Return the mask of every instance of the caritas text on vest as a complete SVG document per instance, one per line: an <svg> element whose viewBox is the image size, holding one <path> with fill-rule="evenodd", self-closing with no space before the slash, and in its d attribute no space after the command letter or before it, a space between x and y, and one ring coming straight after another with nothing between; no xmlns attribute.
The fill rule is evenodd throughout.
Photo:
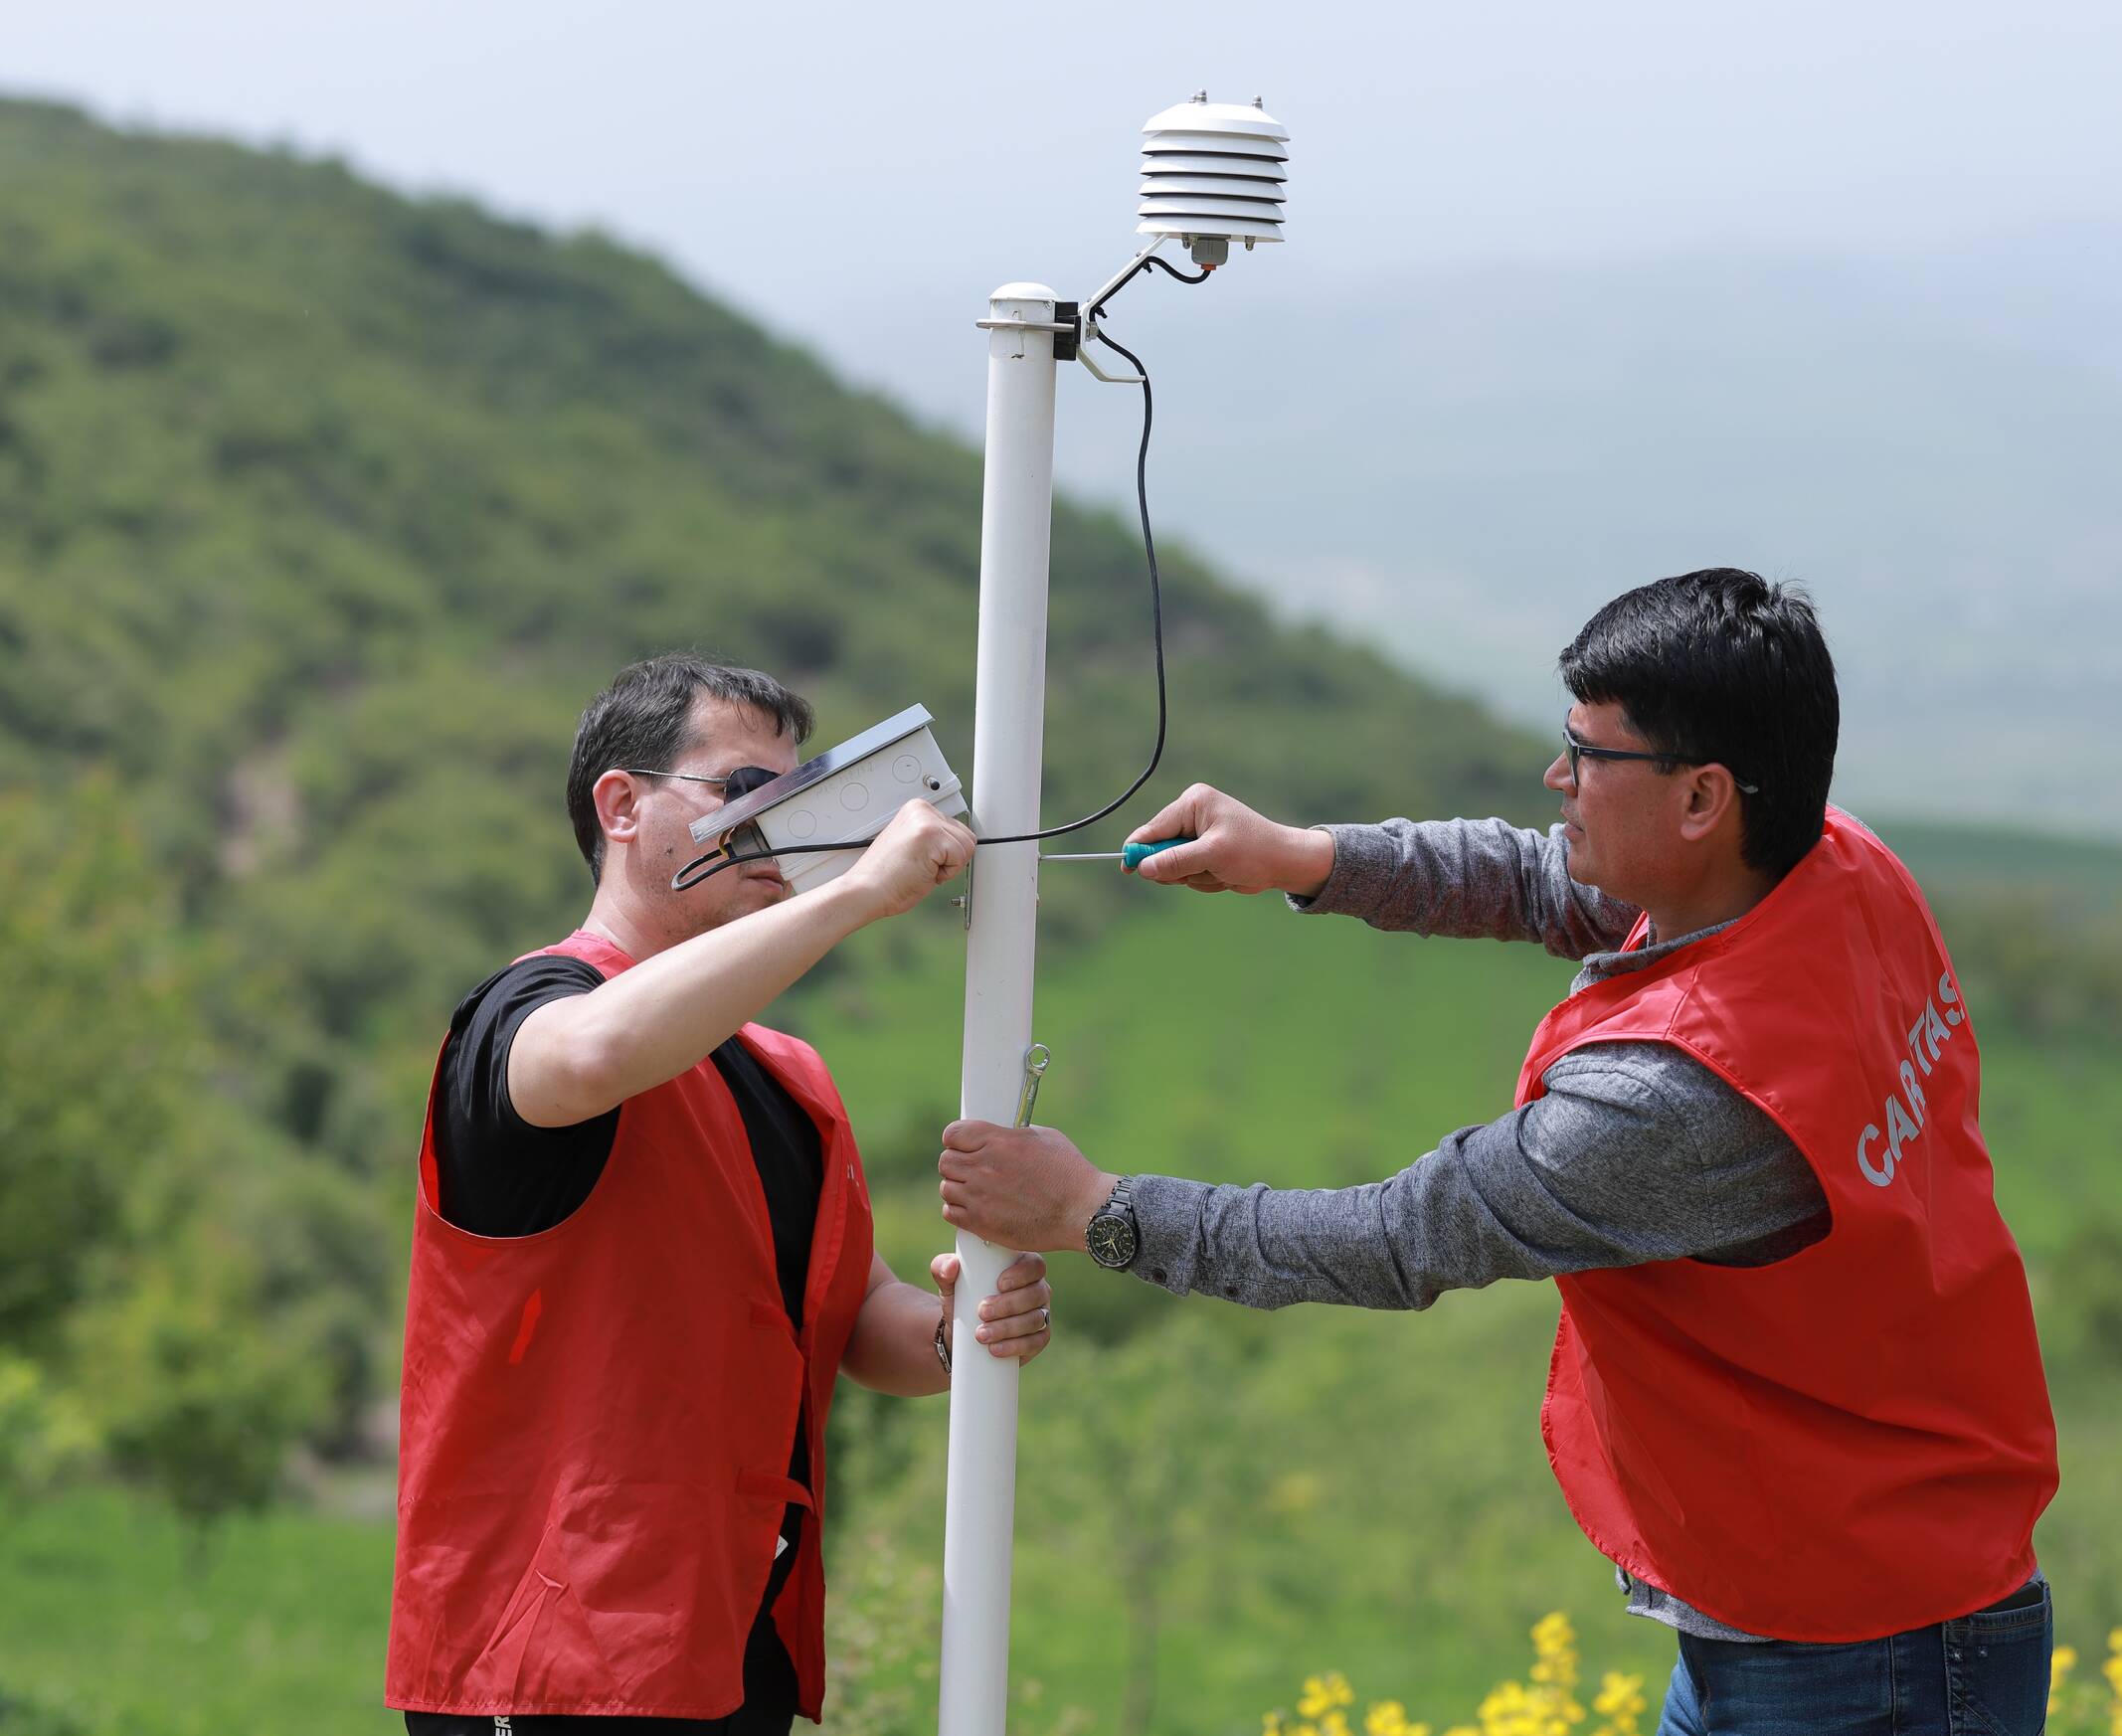
<svg viewBox="0 0 2122 1736"><path fill-rule="evenodd" d="M1936 990L1907 1032L1908 1058L1898 1063L1899 1088L1887 1092L1884 1101L1884 1132L1877 1124L1866 1124L1857 1141L1857 1160L1866 1180L1882 1188L1892 1182L1905 1145L1916 1138L1924 1127L1926 1102L1920 1079L1930 1076L1952 1034L1965 1020L1949 972L1940 974Z"/></svg>

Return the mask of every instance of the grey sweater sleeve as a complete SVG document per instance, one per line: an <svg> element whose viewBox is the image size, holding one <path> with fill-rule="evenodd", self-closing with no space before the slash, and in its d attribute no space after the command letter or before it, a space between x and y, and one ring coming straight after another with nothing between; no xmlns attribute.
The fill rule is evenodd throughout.
<svg viewBox="0 0 2122 1736"><path fill-rule="evenodd" d="M1687 1257L1738 1265L1766 1264L1819 1239L1827 1229L1826 1201L1806 1159L1763 1112L1679 1049L1653 1043L1606 1043L1576 1049L1547 1069L1547 1095L1492 1124L1458 1129L1433 1151L1387 1180L1334 1190L1273 1190L1142 1175L1131 1190L1140 1230L1136 1274L1178 1295L1197 1290L1265 1309L1308 1301L1381 1308L1423 1308L1448 1290Z"/></svg>
<svg viewBox="0 0 2122 1736"><path fill-rule="evenodd" d="M1356 916L1378 929L1438 936L1537 942L1559 957L1578 958L1622 945L1639 912L1633 907L1569 879L1565 837L1559 824L1545 834L1497 819L1417 822L1396 818L1374 825L1326 826L1334 841L1336 859L1328 879L1314 899L1289 901L1299 911Z"/></svg>

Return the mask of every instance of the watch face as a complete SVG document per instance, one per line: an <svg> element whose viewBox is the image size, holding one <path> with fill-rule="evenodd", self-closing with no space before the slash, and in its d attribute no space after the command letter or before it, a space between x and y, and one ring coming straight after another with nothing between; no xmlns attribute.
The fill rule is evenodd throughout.
<svg viewBox="0 0 2122 1736"><path fill-rule="evenodd" d="M1138 1249L1134 1226L1127 1216L1119 1213L1094 1217L1087 1228L1086 1242L1091 1255L1101 1265L1115 1269L1124 1268L1132 1262Z"/></svg>

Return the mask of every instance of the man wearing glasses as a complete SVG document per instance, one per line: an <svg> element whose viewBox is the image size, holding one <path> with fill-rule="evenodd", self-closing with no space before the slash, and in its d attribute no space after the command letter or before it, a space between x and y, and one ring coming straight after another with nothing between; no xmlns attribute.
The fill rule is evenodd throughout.
<svg viewBox="0 0 2122 1736"><path fill-rule="evenodd" d="M938 1297L897 1279L872 1247L870 1208L845 1112L822 1061L805 1043L751 1022L840 940L870 922L906 911L969 864L973 835L923 801L908 802L845 875L794 902L773 860L755 861L673 893L673 874L696 851L688 827L735 793L793 770L812 721L809 705L767 675L671 654L626 668L582 716L567 780L567 809L596 890L580 930L493 974L458 1005L438 1064L421 1156L401 1412L400 1524L386 1696L416 1736L602 1731L786 1736L796 1713L820 1716L823 1681L821 1551L825 1422L837 1373L891 1394L939 1393L949 1385L954 1255L932 1262ZM1029 1360L1049 1341L1044 1262L1034 1253L1013 1263L981 1309L987 1351Z"/></svg>
<svg viewBox="0 0 2122 1736"><path fill-rule="evenodd" d="M1056 1130L960 1123L945 1130L941 1189L948 1220L1012 1248L1075 1248L1180 1295L1194 1290L1266 1308L1306 1301L1405 1309L1503 1278L1555 1280L1563 1305L1541 1427L1573 1517L1615 1565L1632 1610L1677 1629L1679 1652L1661 1732L2038 1730L2043 1718L2052 1624L2031 1534L2056 1483L2054 1436L2023 1268L1996 1206L1980 1128L1976 1041L1949 957L1916 885L1876 837L1827 802L1840 720L1834 667L1810 603L1749 573L1718 568L1642 586L1600 609L1560 657L1573 704L1544 784L1560 798L1560 822L1543 834L1494 820L1290 828L1197 785L1135 834L1199 839L1146 859L1143 877L1205 891L1284 892L1299 911L1354 915L1383 930L1534 942L1581 964L1570 994L1535 1030L1508 1116L1456 1132L1391 1180L1333 1191L1279 1191L1102 1171Z"/></svg>

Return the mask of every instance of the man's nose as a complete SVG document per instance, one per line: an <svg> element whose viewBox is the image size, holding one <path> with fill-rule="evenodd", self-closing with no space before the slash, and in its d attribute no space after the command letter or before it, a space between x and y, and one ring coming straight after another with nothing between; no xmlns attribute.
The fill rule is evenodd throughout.
<svg viewBox="0 0 2122 1736"><path fill-rule="evenodd" d="M1575 787L1569 772L1567 753L1558 753L1546 771L1542 780L1544 786L1559 793L1567 793Z"/></svg>

